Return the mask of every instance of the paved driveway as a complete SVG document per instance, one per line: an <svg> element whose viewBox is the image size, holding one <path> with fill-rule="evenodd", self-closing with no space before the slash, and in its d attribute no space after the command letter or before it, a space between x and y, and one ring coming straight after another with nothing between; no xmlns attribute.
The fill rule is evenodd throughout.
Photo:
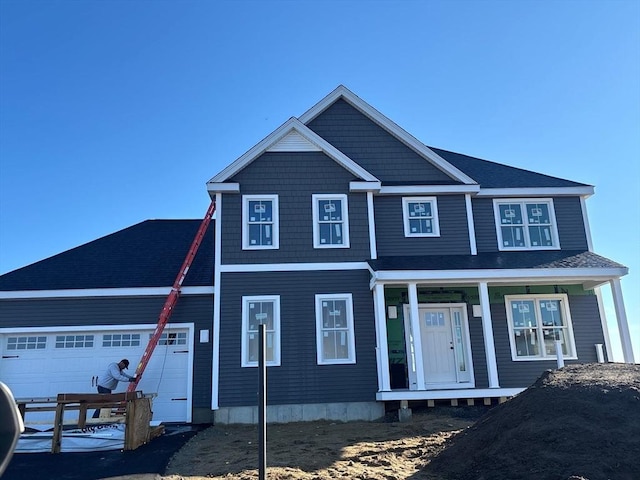
<svg viewBox="0 0 640 480"><path fill-rule="evenodd" d="M142 474L163 474L170 459L190 438L203 428L202 426L182 425L166 425L164 434L157 438L133 451L121 451L66 453L55 454L45 453L23 453L14 455L6 471L2 476L2 480L48 479L65 480L95 480L111 477Z"/></svg>

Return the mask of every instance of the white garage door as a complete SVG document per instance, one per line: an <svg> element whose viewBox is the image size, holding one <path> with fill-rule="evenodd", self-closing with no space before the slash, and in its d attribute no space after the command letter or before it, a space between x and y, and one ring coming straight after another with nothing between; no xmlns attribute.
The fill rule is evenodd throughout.
<svg viewBox="0 0 640 480"><path fill-rule="evenodd" d="M131 362L127 373L133 375L154 329L147 326L107 326L79 330L68 328L55 331L34 329L0 334L0 349L2 356L0 363L0 380L8 385L16 398L35 397L54 397L59 393L95 393L97 377L107 368L108 364L126 358ZM193 361L193 324L167 325L137 388L145 393L158 394L153 400L153 420L164 422L191 422L191 376ZM41 423L53 422L54 413L28 413L26 421ZM120 382L115 392L126 391L128 384ZM70 411L64 418L74 418L74 414Z"/></svg>

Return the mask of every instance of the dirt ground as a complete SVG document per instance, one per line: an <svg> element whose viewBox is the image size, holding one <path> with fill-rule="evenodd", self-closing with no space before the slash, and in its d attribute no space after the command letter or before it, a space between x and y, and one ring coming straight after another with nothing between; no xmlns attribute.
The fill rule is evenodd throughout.
<svg viewBox="0 0 640 480"><path fill-rule="evenodd" d="M295 479L310 480L346 479L375 480L516 480L520 479L569 480L625 480L640 479L640 365L605 364L571 366L545 374L531 387L516 397L489 410L483 407L443 407L414 409L411 422L401 423L390 415L382 421L345 423L317 422L268 425L267 478L273 480ZM257 426L219 426L204 430L190 440L171 460L163 480L183 480L226 479L251 480L258 479Z"/></svg>

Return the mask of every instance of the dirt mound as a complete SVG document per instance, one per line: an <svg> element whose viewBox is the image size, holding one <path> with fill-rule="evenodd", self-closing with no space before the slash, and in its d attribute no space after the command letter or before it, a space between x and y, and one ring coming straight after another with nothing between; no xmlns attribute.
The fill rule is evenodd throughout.
<svg viewBox="0 0 640 480"><path fill-rule="evenodd" d="M559 370L546 372L532 386L516 397L490 411L473 426L452 438L448 447L432 460L425 473L435 474L443 478L461 480L574 479L578 478L592 480L608 479L625 480L640 479L640 365L614 364L569 365Z"/></svg>

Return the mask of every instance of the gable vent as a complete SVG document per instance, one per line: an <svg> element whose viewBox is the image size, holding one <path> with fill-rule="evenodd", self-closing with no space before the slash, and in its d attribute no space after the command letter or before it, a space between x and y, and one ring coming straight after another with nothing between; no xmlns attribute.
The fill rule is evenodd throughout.
<svg viewBox="0 0 640 480"><path fill-rule="evenodd" d="M321 149L317 146L306 139L296 131L292 131L266 150L270 152L292 152L315 151L321 151Z"/></svg>

